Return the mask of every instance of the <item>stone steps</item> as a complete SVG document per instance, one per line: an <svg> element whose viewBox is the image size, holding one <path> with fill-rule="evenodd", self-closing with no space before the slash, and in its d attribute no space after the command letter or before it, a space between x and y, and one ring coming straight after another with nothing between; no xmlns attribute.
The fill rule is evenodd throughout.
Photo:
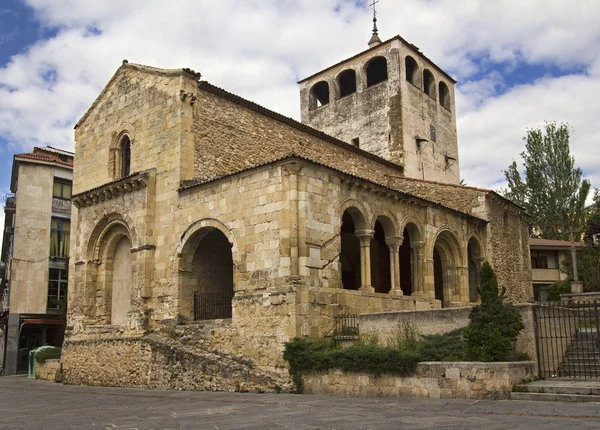
<svg viewBox="0 0 600 430"><path fill-rule="evenodd" d="M513 391L510 396L511 400L553 401L572 402L600 402L600 379L588 380L556 379L548 380L536 381L526 384L520 384L514 388L518 391Z"/></svg>

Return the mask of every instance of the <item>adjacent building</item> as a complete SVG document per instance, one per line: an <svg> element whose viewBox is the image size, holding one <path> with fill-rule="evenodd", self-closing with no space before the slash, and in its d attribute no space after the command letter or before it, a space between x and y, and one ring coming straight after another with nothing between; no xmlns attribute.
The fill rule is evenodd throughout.
<svg viewBox="0 0 600 430"><path fill-rule="evenodd" d="M535 301L544 302L548 300L548 287L557 281L568 281L568 275L560 271L560 269L562 263L571 259L572 250L579 250L586 245L581 242L576 242L531 238L530 241L530 249L534 297Z"/></svg>
<svg viewBox="0 0 600 430"><path fill-rule="evenodd" d="M27 371L27 359L29 350L44 345L61 346L64 338L64 319L66 312L66 304L71 228L70 224L73 160L73 153L50 147L37 147L30 153L18 154L14 156L10 188L11 194L5 197L5 226L2 245L2 261L4 265L4 275L1 290L0 330L4 333L3 365L6 375Z"/></svg>

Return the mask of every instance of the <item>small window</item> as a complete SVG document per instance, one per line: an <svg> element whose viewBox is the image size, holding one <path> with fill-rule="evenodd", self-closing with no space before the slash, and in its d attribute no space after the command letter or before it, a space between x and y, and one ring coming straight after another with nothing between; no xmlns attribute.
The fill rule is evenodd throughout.
<svg viewBox="0 0 600 430"><path fill-rule="evenodd" d="M531 254L531 265L533 269L547 269L548 267L548 260L547 255L540 253L541 252L532 251Z"/></svg>
<svg viewBox="0 0 600 430"><path fill-rule="evenodd" d="M66 199L71 199L72 189L72 184L71 182L55 180L53 187L53 197L57 198Z"/></svg>
<svg viewBox="0 0 600 430"><path fill-rule="evenodd" d="M352 141L352 145L358 148L359 146L359 138L357 137L358 138L353 138Z"/></svg>
<svg viewBox="0 0 600 430"><path fill-rule="evenodd" d="M388 79L387 60L383 57L376 57L370 61L366 69L367 77L367 86L369 87L375 85Z"/></svg>
<svg viewBox="0 0 600 430"><path fill-rule="evenodd" d="M126 177L130 175L131 155L131 143L129 138L126 134L121 140L120 146L121 158L121 177Z"/></svg>
<svg viewBox="0 0 600 430"><path fill-rule="evenodd" d="M338 84L340 92L340 97L344 97L348 95L352 94L356 92L356 74L354 70L350 69L342 72L339 76L338 80Z"/></svg>
<svg viewBox="0 0 600 430"><path fill-rule="evenodd" d="M65 306L67 298L68 275L67 270L59 269L49 269L48 299L47 304L47 309L58 310Z"/></svg>
<svg viewBox="0 0 600 430"><path fill-rule="evenodd" d="M430 125L430 139L431 141L436 142L437 140L436 129L434 125Z"/></svg>
<svg viewBox="0 0 600 430"><path fill-rule="evenodd" d="M424 91L427 95L435 100L436 96L435 91L436 91L435 87L435 80L433 75L429 70L425 69L423 73L423 79Z"/></svg>
<svg viewBox="0 0 600 430"><path fill-rule="evenodd" d="M448 87L445 83L440 81L439 86L439 102L441 106L450 111L450 95Z"/></svg>
<svg viewBox="0 0 600 430"><path fill-rule="evenodd" d="M416 62L411 56L406 56L405 60L406 80L416 86L418 86L418 81L417 76L418 66Z"/></svg>
<svg viewBox="0 0 600 430"><path fill-rule="evenodd" d="M311 91L312 97L311 105L312 109L318 108L323 106L329 104L329 85L326 81L321 81L314 85Z"/></svg>
<svg viewBox="0 0 600 430"><path fill-rule="evenodd" d="M70 236L70 220L61 218L53 218L51 220L50 257L65 258L69 258Z"/></svg>

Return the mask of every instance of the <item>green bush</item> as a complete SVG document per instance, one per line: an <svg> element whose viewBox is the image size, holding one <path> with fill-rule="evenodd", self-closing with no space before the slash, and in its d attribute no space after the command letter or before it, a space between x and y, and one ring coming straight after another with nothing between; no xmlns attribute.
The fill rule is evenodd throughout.
<svg viewBox="0 0 600 430"><path fill-rule="evenodd" d="M487 261L482 264L479 291L482 303L474 307L469 316L470 324L461 332L467 344L466 357L471 360L488 362L506 360L510 355L513 349L513 345L519 333L524 327L521 315L515 307L504 302L505 289L500 294L496 275Z"/></svg>
<svg viewBox="0 0 600 430"><path fill-rule="evenodd" d="M380 375L384 373L390 373L402 375L407 375L415 371L420 358L417 352L402 351L396 348L381 346L359 342L348 348L341 348L328 340L322 340L312 341L306 338L297 338L285 344L283 358L289 363L292 379L296 386L298 392L303 392L302 374L309 372L322 371L335 368L346 371L361 372L369 372L375 375Z"/></svg>
<svg viewBox="0 0 600 430"><path fill-rule="evenodd" d="M418 353L421 361L464 361L466 356L466 344L462 337L462 329L456 329L445 334L429 335L423 336L418 345Z"/></svg>
<svg viewBox="0 0 600 430"><path fill-rule="evenodd" d="M42 364L47 360L52 359L59 359L61 355L61 349L57 347L49 346L45 346L35 349L34 357L37 363Z"/></svg>
<svg viewBox="0 0 600 430"><path fill-rule="evenodd" d="M561 299L560 294L566 294L571 293L571 284L567 281L557 281L549 286L548 291L548 301L560 301Z"/></svg>

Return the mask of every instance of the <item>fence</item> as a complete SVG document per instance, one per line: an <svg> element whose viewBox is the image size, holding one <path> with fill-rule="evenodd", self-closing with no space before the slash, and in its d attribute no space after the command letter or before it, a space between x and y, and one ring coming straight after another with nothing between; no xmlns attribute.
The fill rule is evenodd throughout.
<svg viewBox="0 0 600 430"><path fill-rule="evenodd" d="M534 308L534 314L540 378L600 378L600 301L591 302L569 303L544 303Z"/></svg>
<svg viewBox="0 0 600 430"><path fill-rule="evenodd" d="M232 304L233 292L226 292L204 293L196 292L194 295L194 320L225 319L232 317Z"/></svg>
<svg viewBox="0 0 600 430"><path fill-rule="evenodd" d="M340 315L334 316L334 328L333 337L334 341L354 340L358 339L359 333L358 315L352 314L344 314Z"/></svg>

